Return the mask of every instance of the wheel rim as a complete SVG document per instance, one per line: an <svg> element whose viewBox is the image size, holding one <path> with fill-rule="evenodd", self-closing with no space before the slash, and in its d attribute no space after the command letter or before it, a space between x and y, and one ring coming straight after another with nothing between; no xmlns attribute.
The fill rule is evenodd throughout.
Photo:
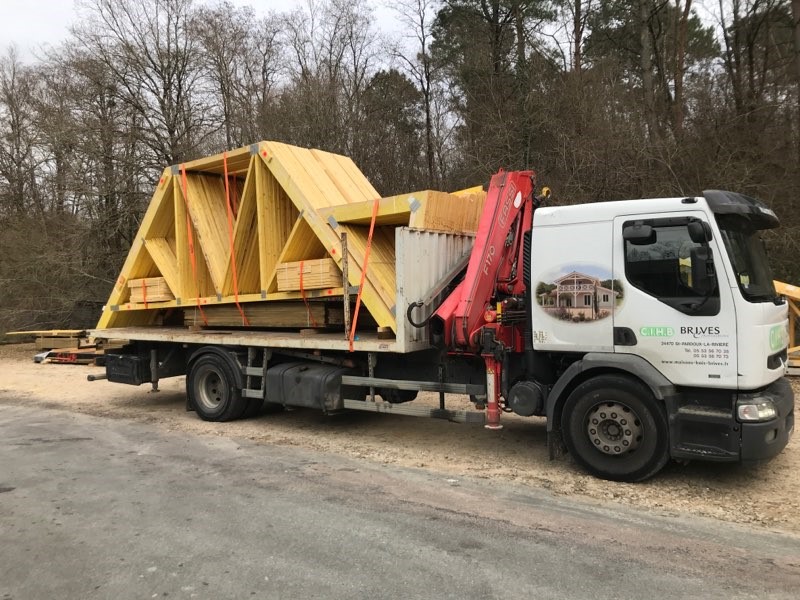
<svg viewBox="0 0 800 600"><path fill-rule="evenodd" d="M213 370L207 370L198 378L197 391L197 398L204 407L210 410L215 410L226 401L228 391L223 379L217 371Z"/></svg>
<svg viewBox="0 0 800 600"><path fill-rule="evenodd" d="M602 453L615 456L635 450L641 443L643 436L643 427L637 414L629 407L623 404L615 402L604 402L594 406L588 411L586 431L593 446Z"/></svg>

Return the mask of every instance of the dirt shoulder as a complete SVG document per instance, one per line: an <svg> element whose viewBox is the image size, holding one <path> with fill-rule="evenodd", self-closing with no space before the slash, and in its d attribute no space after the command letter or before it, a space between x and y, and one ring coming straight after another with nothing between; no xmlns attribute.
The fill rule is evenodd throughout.
<svg viewBox="0 0 800 600"><path fill-rule="evenodd" d="M148 386L132 387L100 381L87 382L86 375L103 372L103 368L33 363L33 344L0 346L0 404L34 404L104 417L135 420L171 430L245 438L266 445L296 446L383 463L421 468L443 474L446 478L472 477L516 482L591 501L610 501L657 510L672 516L690 514L800 533L800 443L796 435L782 454L766 464L751 466L692 463L688 465L670 464L658 477L643 484L625 484L602 481L586 475L566 457L553 461L548 460L544 420L503 415L504 429L498 432L443 421L358 412L329 418L312 410L294 410L231 423L206 423L185 410L184 377L163 380L159 393L150 393ZM470 408L469 402L448 398L449 408ZM437 403L437 397L428 393L415 402ZM800 382L793 381L796 394L800 398Z"/></svg>

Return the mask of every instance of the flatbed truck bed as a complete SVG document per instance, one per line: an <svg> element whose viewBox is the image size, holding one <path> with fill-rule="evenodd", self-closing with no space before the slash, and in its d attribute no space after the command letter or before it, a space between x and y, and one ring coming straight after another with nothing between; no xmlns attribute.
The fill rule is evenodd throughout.
<svg viewBox="0 0 800 600"><path fill-rule="evenodd" d="M128 327L88 330L89 336L98 339L113 341L126 340L192 344L297 349L310 350L349 351L350 343L343 332L323 332L305 333L297 331L284 331L229 329L202 329L196 330L183 327ZM380 339L377 332L358 332L357 337L353 342L353 350L360 352L397 352L401 351L395 338L387 339Z"/></svg>

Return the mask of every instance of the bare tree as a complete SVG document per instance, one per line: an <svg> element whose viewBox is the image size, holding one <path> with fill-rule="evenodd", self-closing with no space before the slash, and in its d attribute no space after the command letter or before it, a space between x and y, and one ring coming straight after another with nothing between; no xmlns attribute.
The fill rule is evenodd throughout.
<svg viewBox="0 0 800 600"><path fill-rule="evenodd" d="M795 76L797 111L797 135L798 157L800 160L800 0L792 0L792 11L793 25L792 29L793 37L794 62Z"/></svg>
<svg viewBox="0 0 800 600"><path fill-rule="evenodd" d="M572 71L579 76L582 72L584 59L583 54L583 47L587 30L587 25L589 17L592 13L593 9L593 0L570 0L564 3L566 11L570 18L571 24L571 55Z"/></svg>
<svg viewBox="0 0 800 600"><path fill-rule="evenodd" d="M425 153L427 169L427 186L437 187L440 179L436 166L434 135L434 118L433 111L435 84L441 70L441 65L434 62L430 50L433 39L432 28L437 9L441 7L439 0L400 0L393 5L401 23L405 26L406 38L412 40L413 44L410 48L397 47L393 50L393 54L403 66L403 70L415 83L422 94L425 123L424 133L425 137Z"/></svg>
<svg viewBox="0 0 800 600"><path fill-rule="evenodd" d="M650 28L650 22L653 11L653 0L638 0L639 16L638 22L641 52L640 57L640 63L642 82L642 90L646 124L647 124L649 139L654 142L659 139L659 131L655 103L655 90L653 70L653 59L654 51Z"/></svg>
<svg viewBox="0 0 800 600"><path fill-rule="evenodd" d="M141 139L152 151L154 165L172 164L190 156L209 132L211 120L200 86L201 71L199 61L198 43L188 30L192 0L84 0L86 19L73 28L73 34L83 47L105 66L114 77L119 100L130 106L142 120Z"/></svg>
<svg viewBox="0 0 800 600"><path fill-rule="evenodd" d="M369 77L375 68L376 42L371 14L365 0L329 0L325 2L309 0L307 7L296 11L284 20L287 47L293 58L290 84L283 96L284 102L291 105L291 114L286 114L291 139L301 144L314 145L349 154L356 160L361 149L358 138L361 110L361 98Z"/></svg>
<svg viewBox="0 0 800 600"><path fill-rule="evenodd" d="M675 0L676 40L674 54L674 89L673 112L673 126L676 137L681 138L684 128L684 76L686 67L685 62L688 26L691 13L692 0L685 0L683 7L680 0Z"/></svg>
<svg viewBox="0 0 800 600"><path fill-rule="evenodd" d="M279 27L272 16L259 20L251 7L236 7L228 0L224 0L213 6L203 6L194 14L192 30L200 42L205 72L210 81L216 104L220 105L226 148L237 147L253 141L253 127L264 107L270 100L278 69L277 42Z"/></svg>
<svg viewBox="0 0 800 600"><path fill-rule="evenodd" d="M34 79L30 69L22 64L15 48L11 47L0 61L0 212L21 214L25 212L32 202L35 206L38 193L35 172L37 131L34 119L33 101Z"/></svg>

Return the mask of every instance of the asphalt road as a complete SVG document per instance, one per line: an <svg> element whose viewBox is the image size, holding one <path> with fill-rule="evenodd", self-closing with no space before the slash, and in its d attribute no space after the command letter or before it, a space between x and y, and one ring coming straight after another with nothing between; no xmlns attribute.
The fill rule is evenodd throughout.
<svg viewBox="0 0 800 600"><path fill-rule="evenodd" d="M4 405L0 414L0 600L91 598L469 598L797 598L800 587L800 537L706 520L639 511L609 503L582 504L535 488L478 480L454 480L437 474L284 447L257 445L244 440L170 432L159 427L40 408Z"/></svg>

